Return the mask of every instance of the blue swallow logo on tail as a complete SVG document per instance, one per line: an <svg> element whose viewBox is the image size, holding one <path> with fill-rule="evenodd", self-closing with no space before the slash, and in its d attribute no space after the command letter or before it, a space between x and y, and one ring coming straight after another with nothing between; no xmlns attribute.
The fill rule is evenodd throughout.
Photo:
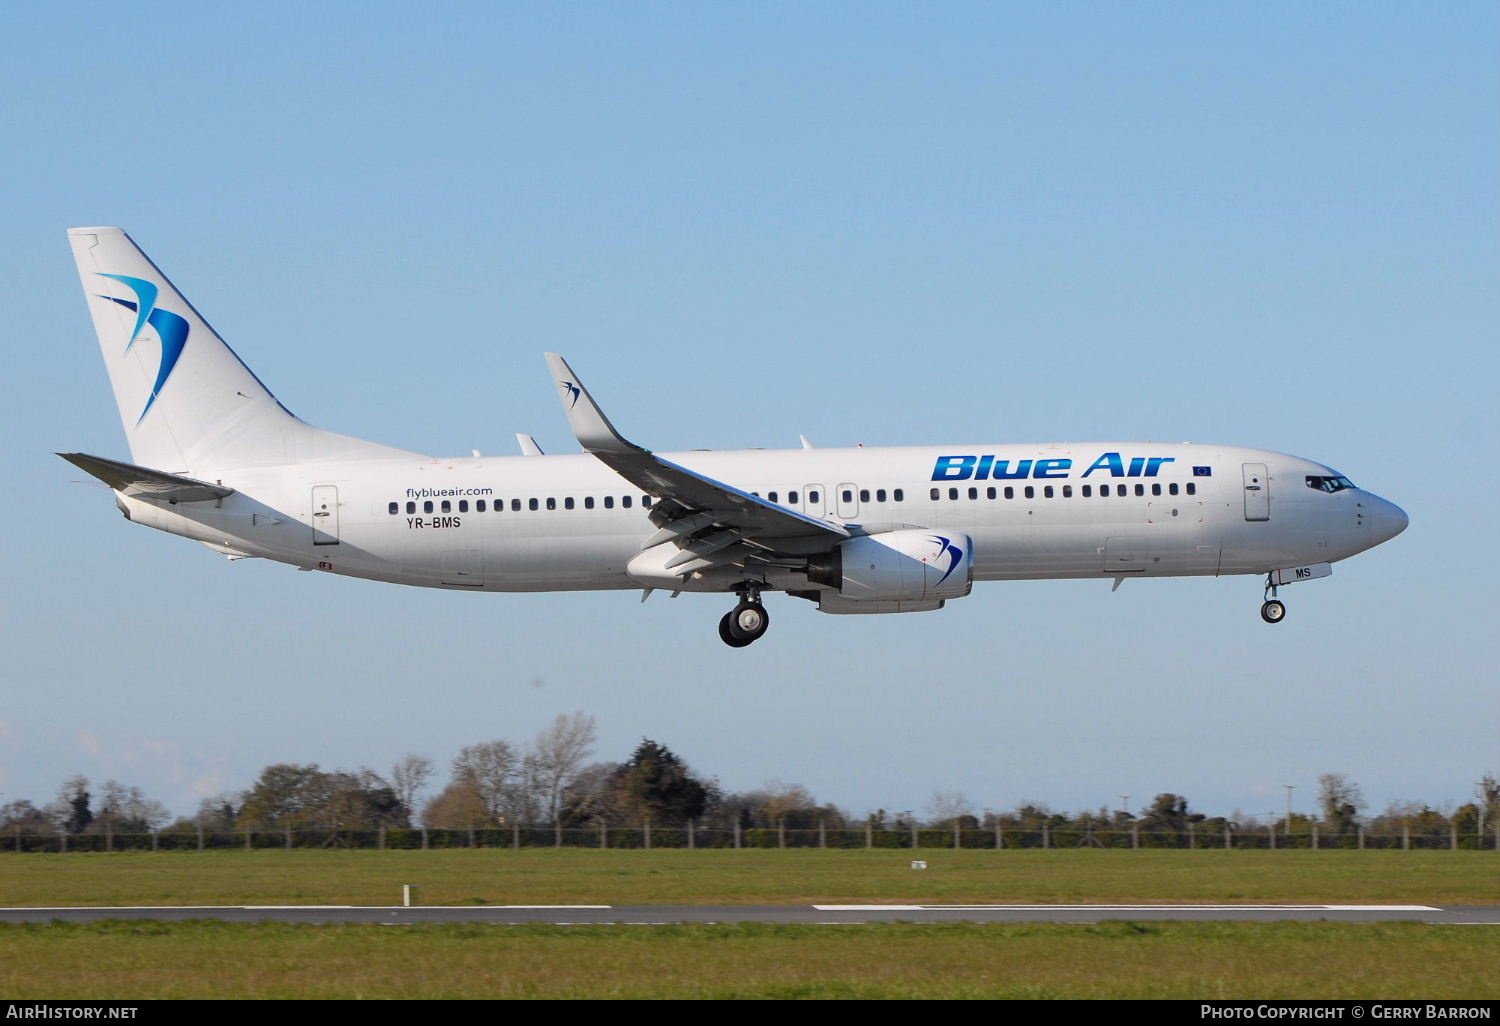
<svg viewBox="0 0 1500 1026"><path fill-rule="evenodd" d="M570 397L569 405L569 409L573 408L581 395L581 389L577 385L570 381L561 382L561 387L566 390Z"/></svg>
<svg viewBox="0 0 1500 1026"><path fill-rule="evenodd" d="M176 365L185 347L189 332L188 322L181 315L156 307L158 288L153 282L124 275L101 273L102 277L118 281L129 287L136 295L136 302L100 294L98 298L107 299L137 314L136 321L125 350L127 354L139 339L143 328L149 324L155 331L161 346L159 369L149 397L137 421L138 426L151 408Z"/></svg>

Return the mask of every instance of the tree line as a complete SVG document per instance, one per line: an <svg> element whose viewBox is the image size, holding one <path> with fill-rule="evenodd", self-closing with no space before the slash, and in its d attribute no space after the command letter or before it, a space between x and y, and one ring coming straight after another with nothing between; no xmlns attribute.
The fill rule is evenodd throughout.
<svg viewBox="0 0 1500 1026"><path fill-rule="evenodd" d="M463 831L546 825L558 830L693 826L701 830L854 831L1043 831L1080 836L1125 832L1218 834L1263 831L1295 836L1313 832L1332 840L1359 832L1436 836L1482 834L1500 824L1500 781L1486 773L1475 786L1473 801L1443 810L1420 802L1395 803L1370 816L1359 786L1343 774L1327 773L1319 777L1316 814L1210 816L1193 810L1181 794L1162 792L1137 813L1105 808L1064 814L1035 801L1004 811L979 810L959 792L935 792L923 813L878 809L861 816L817 799L797 784L774 784L754 791L725 791L715 779L699 775L664 744L644 738L624 761L589 761L597 739L594 717L577 712L559 716L526 744L499 739L467 745L452 759L445 784L434 792L438 766L426 755L406 754L384 776L368 768L328 771L313 763L268 765L248 788L203 799L194 815L178 817L137 789L109 779L95 788L85 776L70 777L46 805L18 799L0 807L0 833L15 835L147 834L181 832L396 830L417 828Z"/></svg>

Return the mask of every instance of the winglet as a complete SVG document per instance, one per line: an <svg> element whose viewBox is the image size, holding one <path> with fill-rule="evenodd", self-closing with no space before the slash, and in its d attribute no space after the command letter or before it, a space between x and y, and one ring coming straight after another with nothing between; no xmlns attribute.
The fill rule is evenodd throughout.
<svg viewBox="0 0 1500 1026"><path fill-rule="evenodd" d="M543 451L532 436L527 433L517 432L516 438L522 454L528 456L535 456L544 455Z"/></svg>
<svg viewBox="0 0 1500 1026"><path fill-rule="evenodd" d="M584 449L592 453L635 453L643 450L623 438L604 415L576 375L559 354L546 353L546 359L559 391L559 397L577 439Z"/></svg>

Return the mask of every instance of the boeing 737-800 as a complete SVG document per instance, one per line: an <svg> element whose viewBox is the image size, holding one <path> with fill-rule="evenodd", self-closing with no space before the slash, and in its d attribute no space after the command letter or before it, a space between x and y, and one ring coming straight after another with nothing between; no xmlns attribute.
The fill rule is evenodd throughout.
<svg viewBox="0 0 1500 1026"><path fill-rule="evenodd" d="M1262 619L1275 624L1286 614L1277 587L1330 574L1332 564L1382 543L1407 527L1404 511L1323 464L1275 452L1216 445L1113 442L849 448L654 453L622 438L560 355L546 358L582 455L545 455L523 434L521 456L436 458L322 430L291 415L119 227L71 228L70 240L129 444L132 463L77 453L60 454L110 487L127 520L198 541L231 558L261 557L316 571L416 586L490 592L622 589L725 593L738 599L718 625L723 641L740 648L762 636L770 622L761 596L780 590L834 614L925 612L967 595L975 581L1146 577L1264 575Z"/></svg>

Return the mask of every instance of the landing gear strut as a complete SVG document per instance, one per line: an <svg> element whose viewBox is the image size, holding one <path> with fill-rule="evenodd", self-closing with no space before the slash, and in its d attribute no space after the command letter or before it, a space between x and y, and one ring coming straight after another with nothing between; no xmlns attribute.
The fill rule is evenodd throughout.
<svg viewBox="0 0 1500 1026"><path fill-rule="evenodd" d="M1267 624L1278 624L1286 617L1286 607L1280 600L1275 597L1277 593L1276 585L1272 582L1272 577L1268 573L1264 595L1268 597L1262 604L1260 612L1261 617Z"/></svg>
<svg viewBox="0 0 1500 1026"><path fill-rule="evenodd" d="M729 646L738 648L747 646L762 636L769 626L769 614L761 603L757 590L747 589L740 592L740 603L720 620L719 633L722 640Z"/></svg>

